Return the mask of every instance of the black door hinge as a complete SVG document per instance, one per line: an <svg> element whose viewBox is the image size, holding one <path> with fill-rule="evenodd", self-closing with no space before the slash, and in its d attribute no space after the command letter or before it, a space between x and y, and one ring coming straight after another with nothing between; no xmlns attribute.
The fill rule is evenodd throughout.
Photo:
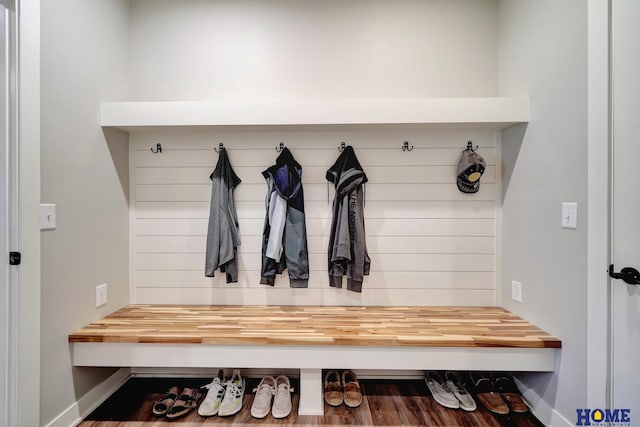
<svg viewBox="0 0 640 427"><path fill-rule="evenodd" d="M21 263L21 253L19 252L15 252L11 251L9 255L9 264L12 265L20 265Z"/></svg>

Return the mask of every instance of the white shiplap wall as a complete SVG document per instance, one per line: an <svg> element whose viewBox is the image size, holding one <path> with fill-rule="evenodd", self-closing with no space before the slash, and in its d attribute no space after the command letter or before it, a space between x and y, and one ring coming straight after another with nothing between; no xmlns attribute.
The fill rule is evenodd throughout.
<svg viewBox="0 0 640 427"><path fill-rule="evenodd" d="M498 186L496 172L497 140L499 134L492 130L441 130L381 126L363 128L343 127L330 130L315 128L285 128L235 129L222 131L202 130L149 130L132 132L130 136L131 163L131 303L224 304L423 305L495 305L496 213ZM265 211L264 202L266 187L261 171L273 164L278 154L274 149L281 140L286 144L303 168L310 269L309 289L290 289L286 273L277 277L275 288L260 285L261 239ZM328 287L326 255L331 218L332 188L328 190L325 173L339 155L337 147L342 140L353 145L369 179L366 189L365 223L369 253L372 259L371 275L365 278L362 294ZM222 273L211 279L204 277L204 256L210 197L210 174L218 157L213 148L224 142L235 170L242 180L235 193L242 241L239 251L239 283L227 284ZM473 196L459 192L455 184L457 161L468 139L478 145L489 166L482 178L480 191ZM400 148L405 139L416 148L404 153ZM162 144L162 154L153 154L150 150L157 142Z"/></svg>

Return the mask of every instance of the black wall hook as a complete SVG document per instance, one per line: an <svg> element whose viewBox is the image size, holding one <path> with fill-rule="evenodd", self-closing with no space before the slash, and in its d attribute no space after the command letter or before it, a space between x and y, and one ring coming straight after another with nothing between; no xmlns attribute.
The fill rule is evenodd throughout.
<svg viewBox="0 0 640 427"><path fill-rule="evenodd" d="M275 148L278 153L280 153L285 147L284 143L282 142L281 141L277 147L275 147Z"/></svg>
<svg viewBox="0 0 640 427"><path fill-rule="evenodd" d="M340 145L338 149L340 152L344 151L345 147L346 149L346 144L343 140Z"/></svg>
<svg viewBox="0 0 640 427"><path fill-rule="evenodd" d="M157 142L155 152L152 146L150 149L150 151L155 154L162 153L162 147L160 143L158 143Z"/></svg>
<svg viewBox="0 0 640 427"><path fill-rule="evenodd" d="M477 145L475 146L477 147L473 148L473 144L472 141L469 141L468 140L466 149L463 151L474 151L478 150L479 146Z"/></svg>
<svg viewBox="0 0 640 427"><path fill-rule="evenodd" d="M224 147L223 143L219 143L218 149L214 147L214 151L218 153L226 148Z"/></svg>
<svg viewBox="0 0 640 427"><path fill-rule="evenodd" d="M404 142L401 148L402 148L402 151L411 151L415 148L414 147L412 144L409 148L409 144L408 141L404 141Z"/></svg>

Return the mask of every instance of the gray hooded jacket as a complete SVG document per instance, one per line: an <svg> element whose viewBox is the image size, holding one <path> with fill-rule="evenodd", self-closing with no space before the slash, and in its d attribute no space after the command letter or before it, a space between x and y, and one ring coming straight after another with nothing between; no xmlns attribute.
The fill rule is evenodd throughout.
<svg viewBox="0 0 640 427"><path fill-rule="evenodd" d="M362 292L363 276L369 274L371 260L367 252L364 222L364 206L363 185L367 182L367 178L351 146L347 146L332 167L327 171L326 178L335 185L335 198L333 204L333 213L331 229L329 239L328 262L329 282L330 286L341 288L343 275L347 275L347 289L356 292Z"/></svg>
<svg viewBox="0 0 640 427"><path fill-rule="evenodd" d="M213 277L215 270L219 267L221 272L225 272L227 283L238 282L237 247L241 244L238 226L238 221L233 194L234 189L241 181L231 167L226 150L221 148L216 166L210 177L212 184L211 202L206 246L205 277Z"/></svg>

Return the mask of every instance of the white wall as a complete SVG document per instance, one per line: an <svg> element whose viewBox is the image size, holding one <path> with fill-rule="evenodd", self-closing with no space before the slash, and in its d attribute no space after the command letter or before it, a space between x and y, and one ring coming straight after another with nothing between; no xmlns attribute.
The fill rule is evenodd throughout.
<svg viewBox="0 0 640 427"><path fill-rule="evenodd" d="M230 134L145 132L132 136L135 221L132 225L132 300L138 302L228 303L349 304L495 304L495 207L496 191L494 167L489 170L480 194L462 196L455 187L455 166L467 140L475 139L494 166L496 139L494 132L478 131L438 133L353 129L348 132L329 128L319 132L234 133ZM441 1L316 1L282 0L237 2L228 0L214 1L138 0L132 3L130 41L129 100L275 99L469 97L496 96L498 86L497 2L471 0ZM305 168L305 197L309 213L311 278L309 290L289 290L286 275L273 290L259 285L260 251L259 241L264 215L263 199L266 188L260 173L276 158L274 147L281 139L291 146ZM362 296L328 288L326 273L326 238L330 217L324 173L338 155L337 146L343 139L354 145L372 181L367 187L367 233L373 260L372 275L366 279ZM238 197L244 243L240 250L241 272L239 285L227 285L223 280L202 278L204 240L209 192L207 177L215 162L214 151L170 151L154 156L147 149L157 142L174 149L210 148L222 140L229 148L245 148L231 159L242 171ZM407 138L419 149L404 154L398 146ZM197 210L180 209L187 197L198 205ZM417 227L418 239L402 239L411 227ZM184 172L190 175L187 185L181 185ZM468 277L478 271L475 281Z"/></svg>
<svg viewBox="0 0 640 427"><path fill-rule="evenodd" d="M421 130L393 127L343 127L339 129L247 131L151 131L132 134L132 181L131 204L135 209L132 225L132 301L138 303L336 305L495 305L496 202L499 186L496 182L496 132L492 130ZM309 289L290 289L287 274L277 278L275 288L259 284L261 263L261 245L265 211L264 200L267 188L261 172L276 162L278 141L284 141L303 168L303 175L310 269ZM352 144L369 180L366 186L365 218L368 250L372 260L371 274L365 277L362 294L329 287L326 256L334 192L325 180L326 171L338 157L340 140ZM239 249L239 281L228 285L219 271L214 279L204 277L204 256L211 189L209 177L218 157L212 148L223 141L234 169L242 180L235 192L242 243ZM462 194L455 184L457 163L468 139L477 144L489 164L477 194ZM414 147L413 151L402 152L401 145L407 139ZM149 149L162 142L163 152L155 155Z"/></svg>
<svg viewBox="0 0 640 427"><path fill-rule="evenodd" d="M460 0L438 1L408 0L325 0L254 0L238 2L231 0L137 0L132 3L130 53L130 88L128 100L202 100L236 98L254 99L323 98L396 98L496 96L498 88L497 45L497 0Z"/></svg>
<svg viewBox="0 0 640 427"><path fill-rule="evenodd" d="M586 312L587 280L587 220L586 216L587 172L587 91L587 4L580 0L561 2L548 0L520 2L504 1L500 3L500 93L505 96L528 94L531 101L531 120L526 130L522 127L511 128L502 133L504 172L503 177L502 300L505 307L562 339L564 347L560 353L556 373L523 377L524 383L542 400L534 403L545 419L559 425L559 414L571 422L575 422L575 410L586 405L587 316ZM562 201L578 202L578 230L568 230L560 228ZM523 304L512 302L510 292L512 279L523 283Z"/></svg>
<svg viewBox="0 0 640 427"><path fill-rule="evenodd" d="M42 202L57 204L57 229L41 233L42 253L41 397L40 418L42 424L46 424L73 404L88 391L106 378L110 370L72 368L67 336L72 331L128 303L128 183L127 178L128 150L126 139L107 143L99 124L99 101L124 96L127 46L129 2L105 0L87 2L82 0L62 0L42 3L41 151L42 155L41 174ZM108 304L98 309L95 305L95 285L108 282Z"/></svg>

